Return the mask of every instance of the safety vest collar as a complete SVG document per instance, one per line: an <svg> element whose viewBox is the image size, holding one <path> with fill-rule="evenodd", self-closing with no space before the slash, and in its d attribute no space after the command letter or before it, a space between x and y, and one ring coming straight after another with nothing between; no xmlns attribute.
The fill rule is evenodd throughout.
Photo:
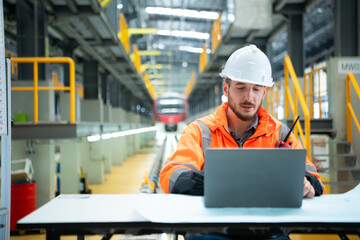
<svg viewBox="0 0 360 240"><path fill-rule="evenodd" d="M271 135L272 134L276 131L277 125L277 124L274 120L263 107L261 107L258 112L259 122L258 126L254 134L251 138L255 138L259 136L267 135ZM281 124L279 121L279 125Z"/></svg>
<svg viewBox="0 0 360 240"><path fill-rule="evenodd" d="M225 102L212 114L208 116L204 117L200 119L199 120L206 124L212 132L216 130L218 128L222 131L228 132L228 120L226 114L226 109L228 108L228 104L229 103ZM275 121L268 113L263 107L261 107L258 112L259 122L258 126L254 134L251 138L254 138L265 135L270 135L276 130L278 124L281 124L280 121L277 125Z"/></svg>

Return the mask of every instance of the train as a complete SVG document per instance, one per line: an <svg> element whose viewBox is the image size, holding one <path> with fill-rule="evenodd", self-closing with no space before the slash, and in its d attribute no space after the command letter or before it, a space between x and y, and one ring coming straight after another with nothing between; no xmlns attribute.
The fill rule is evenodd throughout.
<svg viewBox="0 0 360 240"><path fill-rule="evenodd" d="M173 92L167 92L157 97L154 101L154 114L156 120L162 122L165 126L165 131L177 131L178 123L187 119L188 115L188 103L187 98L183 95L179 93Z"/></svg>

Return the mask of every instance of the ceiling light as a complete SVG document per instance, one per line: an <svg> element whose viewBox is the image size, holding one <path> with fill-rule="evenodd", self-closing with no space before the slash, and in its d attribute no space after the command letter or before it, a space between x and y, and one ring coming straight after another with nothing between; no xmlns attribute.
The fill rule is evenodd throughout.
<svg viewBox="0 0 360 240"><path fill-rule="evenodd" d="M228 14L228 16L227 17L229 22L234 22L235 20L235 15L233 14Z"/></svg>
<svg viewBox="0 0 360 240"><path fill-rule="evenodd" d="M210 35L209 33L205 33L190 31L183 31L175 30L171 31L169 30L158 30L157 33L158 35L169 36L181 37L188 38L205 39L209 39Z"/></svg>
<svg viewBox="0 0 360 240"><path fill-rule="evenodd" d="M123 4L119 3L121 4L117 4L117 9L122 9L123 8Z"/></svg>
<svg viewBox="0 0 360 240"><path fill-rule="evenodd" d="M158 104L161 105L175 105L182 104L183 102L182 100L176 99L162 99L160 100L159 100Z"/></svg>
<svg viewBox="0 0 360 240"><path fill-rule="evenodd" d="M203 48L199 48L188 46L179 46L179 50L182 51L190 52L195 53L201 53L203 52Z"/></svg>
<svg viewBox="0 0 360 240"><path fill-rule="evenodd" d="M162 49L161 50L165 48L164 44L160 43L158 45L158 49Z"/></svg>
<svg viewBox="0 0 360 240"><path fill-rule="evenodd" d="M219 13L218 12L208 11L201 11L185 9L173 8L153 7L146 7L145 10L148 14L170 15L175 16L182 17L187 17L204 19L208 19L215 20L219 17Z"/></svg>
<svg viewBox="0 0 360 240"><path fill-rule="evenodd" d="M184 67L184 68L188 67L188 63L185 61L183 62L182 63L182 67Z"/></svg>

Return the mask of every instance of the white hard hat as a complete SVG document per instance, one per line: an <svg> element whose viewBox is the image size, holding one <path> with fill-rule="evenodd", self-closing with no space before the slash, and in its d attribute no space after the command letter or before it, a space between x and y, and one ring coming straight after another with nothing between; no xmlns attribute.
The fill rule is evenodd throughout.
<svg viewBox="0 0 360 240"><path fill-rule="evenodd" d="M259 49L254 45L250 45L245 47L244 47L237 50L231 55L227 61L223 70L219 75L224 78L228 78L234 81L236 81L248 83L270 87L273 85L273 80L271 76L271 67L270 62L266 55Z"/></svg>

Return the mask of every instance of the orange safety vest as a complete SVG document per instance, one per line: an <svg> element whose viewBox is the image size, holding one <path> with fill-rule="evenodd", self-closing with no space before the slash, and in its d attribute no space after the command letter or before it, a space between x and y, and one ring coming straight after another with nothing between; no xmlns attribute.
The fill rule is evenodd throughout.
<svg viewBox="0 0 360 240"><path fill-rule="evenodd" d="M229 132L227 116L225 111L229 107L227 102L221 105L214 113L190 123L184 130L182 135L177 145L177 149L164 166L160 174L160 184L164 193L169 193L177 178L182 172L192 170L203 170L204 164L204 153L207 148L240 148ZM284 137L290 129L284 125L278 120L271 116L263 107L258 112L259 122L255 132L250 138L245 141L241 147L246 148L274 148ZM317 177L323 188L323 194L325 189L313 163L307 157L305 170ZM303 148L301 143L292 132L287 142L292 143L290 147L301 149Z"/></svg>

